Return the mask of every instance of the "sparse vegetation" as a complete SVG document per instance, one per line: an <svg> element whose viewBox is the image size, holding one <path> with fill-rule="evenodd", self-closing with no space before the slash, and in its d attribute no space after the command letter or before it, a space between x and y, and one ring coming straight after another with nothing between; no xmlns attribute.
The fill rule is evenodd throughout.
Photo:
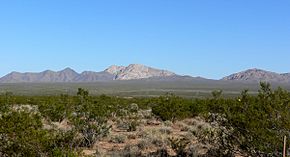
<svg viewBox="0 0 290 157"><path fill-rule="evenodd" d="M66 95L54 96L18 96L11 93L5 93L0 96L0 156L74 156L93 155L84 150L93 150L99 154L108 155L116 154L123 156L156 156L160 155L175 156L233 156L237 154L245 156L281 156L282 148L282 137L290 135L290 93L282 88L272 90L268 83L262 83L258 95L249 95L247 91L243 91L239 97L224 99L221 91L214 91L212 98L200 99L188 99L169 94L163 96L151 98L123 98L103 95L97 96L90 96L88 91L80 88L75 96Z"/></svg>

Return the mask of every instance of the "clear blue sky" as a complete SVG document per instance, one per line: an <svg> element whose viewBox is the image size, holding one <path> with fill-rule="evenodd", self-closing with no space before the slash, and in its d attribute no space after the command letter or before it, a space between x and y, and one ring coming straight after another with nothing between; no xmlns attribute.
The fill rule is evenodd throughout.
<svg viewBox="0 0 290 157"><path fill-rule="evenodd" d="M254 67L279 72L290 72L290 0L284 0L159 0L25 0L9 0L0 2L0 76L12 71L42 71L47 69L60 70L68 66L79 72L86 70L100 71L112 64L125 65L132 63L138 63L170 70L180 74L188 74L194 76L200 76L217 79L229 74Z"/></svg>

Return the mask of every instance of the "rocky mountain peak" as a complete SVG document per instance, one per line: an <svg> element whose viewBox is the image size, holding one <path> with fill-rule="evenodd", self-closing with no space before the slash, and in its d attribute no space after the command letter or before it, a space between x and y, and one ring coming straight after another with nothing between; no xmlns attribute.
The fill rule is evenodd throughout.
<svg viewBox="0 0 290 157"><path fill-rule="evenodd" d="M126 67L128 68L138 68L136 69L141 68L149 68L147 66L140 64L131 64Z"/></svg>
<svg viewBox="0 0 290 157"><path fill-rule="evenodd" d="M121 70L116 76L115 79L118 80L125 80L140 79L154 77L164 77L176 75L172 72L167 71L165 70L161 70L150 67L140 64L130 64L130 65Z"/></svg>
<svg viewBox="0 0 290 157"><path fill-rule="evenodd" d="M131 64L126 67L125 66L121 66L113 65L106 69L105 72L115 75L114 79L117 80L124 80L141 79L153 77L163 77L175 75L173 72L170 72L165 70L161 70L150 67L140 64Z"/></svg>
<svg viewBox="0 0 290 157"><path fill-rule="evenodd" d="M126 68L123 66L122 66L113 65L109 67L104 71L110 73L111 74L115 74L116 75L117 74L124 69Z"/></svg>
<svg viewBox="0 0 290 157"><path fill-rule="evenodd" d="M277 82L288 82L287 78L281 74L264 70L255 68L251 69L250 69L236 73L233 74L226 77L222 78L222 80L231 80L248 81L260 81Z"/></svg>
<svg viewBox="0 0 290 157"><path fill-rule="evenodd" d="M58 72L60 73L78 73L72 69L68 67L60 71Z"/></svg>
<svg viewBox="0 0 290 157"><path fill-rule="evenodd" d="M54 73L54 71L50 70L46 70L41 73Z"/></svg>

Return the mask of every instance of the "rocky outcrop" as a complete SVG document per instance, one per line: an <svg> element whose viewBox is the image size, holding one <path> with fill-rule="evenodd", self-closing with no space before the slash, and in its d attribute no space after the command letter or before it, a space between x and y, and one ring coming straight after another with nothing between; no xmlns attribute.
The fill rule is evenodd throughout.
<svg viewBox="0 0 290 157"><path fill-rule="evenodd" d="M107 72L111 74L116 75L122 71L127 67L123 66L111 65L113 66L111 66L104 71Z"/></svg>

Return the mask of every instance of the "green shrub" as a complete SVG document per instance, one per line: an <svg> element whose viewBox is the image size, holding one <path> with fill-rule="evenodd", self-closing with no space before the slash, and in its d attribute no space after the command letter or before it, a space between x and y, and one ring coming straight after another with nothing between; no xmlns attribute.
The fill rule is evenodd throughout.
<svg viewBox="0 0 290 157"><path fill-rule="evenodd" d="M32 114L26 111L17 111L11 110L4 113L0 117L0 154L4 156L40 156L44 155L48 151L50 151L46 149L49 148L51 139L47 131L41 129L42 127L41 118L39 114Z"/></svg>
<svg viewBox="0 0 290 157"><path fill-rule="evenodd" d="M159 97L156 102L156 106L155 104L152 108L152 113L158 116L163 120L165 121L168 120L174 121L178 119L181 119L192 116L191 115L191 113L190 113L188 101L185 101L187 100L171 94L167 94L169 95Z"/></svg>
<svg viewBox="0 0 290 157"><path fill-rule="evenodd" d="M79 157L80 155L78 153L68 150L61 148L55 148L57 149L53 149L51 155L53 157Z"/></svg>
<svg viewBox="0 0 290 157"><path fill-rule="evenodd" d="M222 110L211 110L211 112L222 114L222 118L215 117L214 120L218 122L220 126L221 132L219 141L220 141L219 149L235 152L244 151L253 156L280 156L283 142L282 143L282 138L284 135L289 136L290 131L290 93L280 88L274 91L270 88L270 84L266 83L261 83L261 87L258 96L251 96L247 94L247 91L243 91L240 98L225 101L224 99L222 104L216 106ZM227 133L226 136L221 133ZM214 100L218 102L222 100Z"/></svg>
<svg viewBox="0 0 290 157"><path fill-rule="evenodd" d="M89 147L93 146L94 143L101 138L107 136L111 127L112 126L107 125L107 121L104 119L99 117L93 118L95 119L90 119L86 117L83 117L79 118L75 118L73 122L74 122L75 129L82 134L82 141L80 146L85 147Z"/></svg>

